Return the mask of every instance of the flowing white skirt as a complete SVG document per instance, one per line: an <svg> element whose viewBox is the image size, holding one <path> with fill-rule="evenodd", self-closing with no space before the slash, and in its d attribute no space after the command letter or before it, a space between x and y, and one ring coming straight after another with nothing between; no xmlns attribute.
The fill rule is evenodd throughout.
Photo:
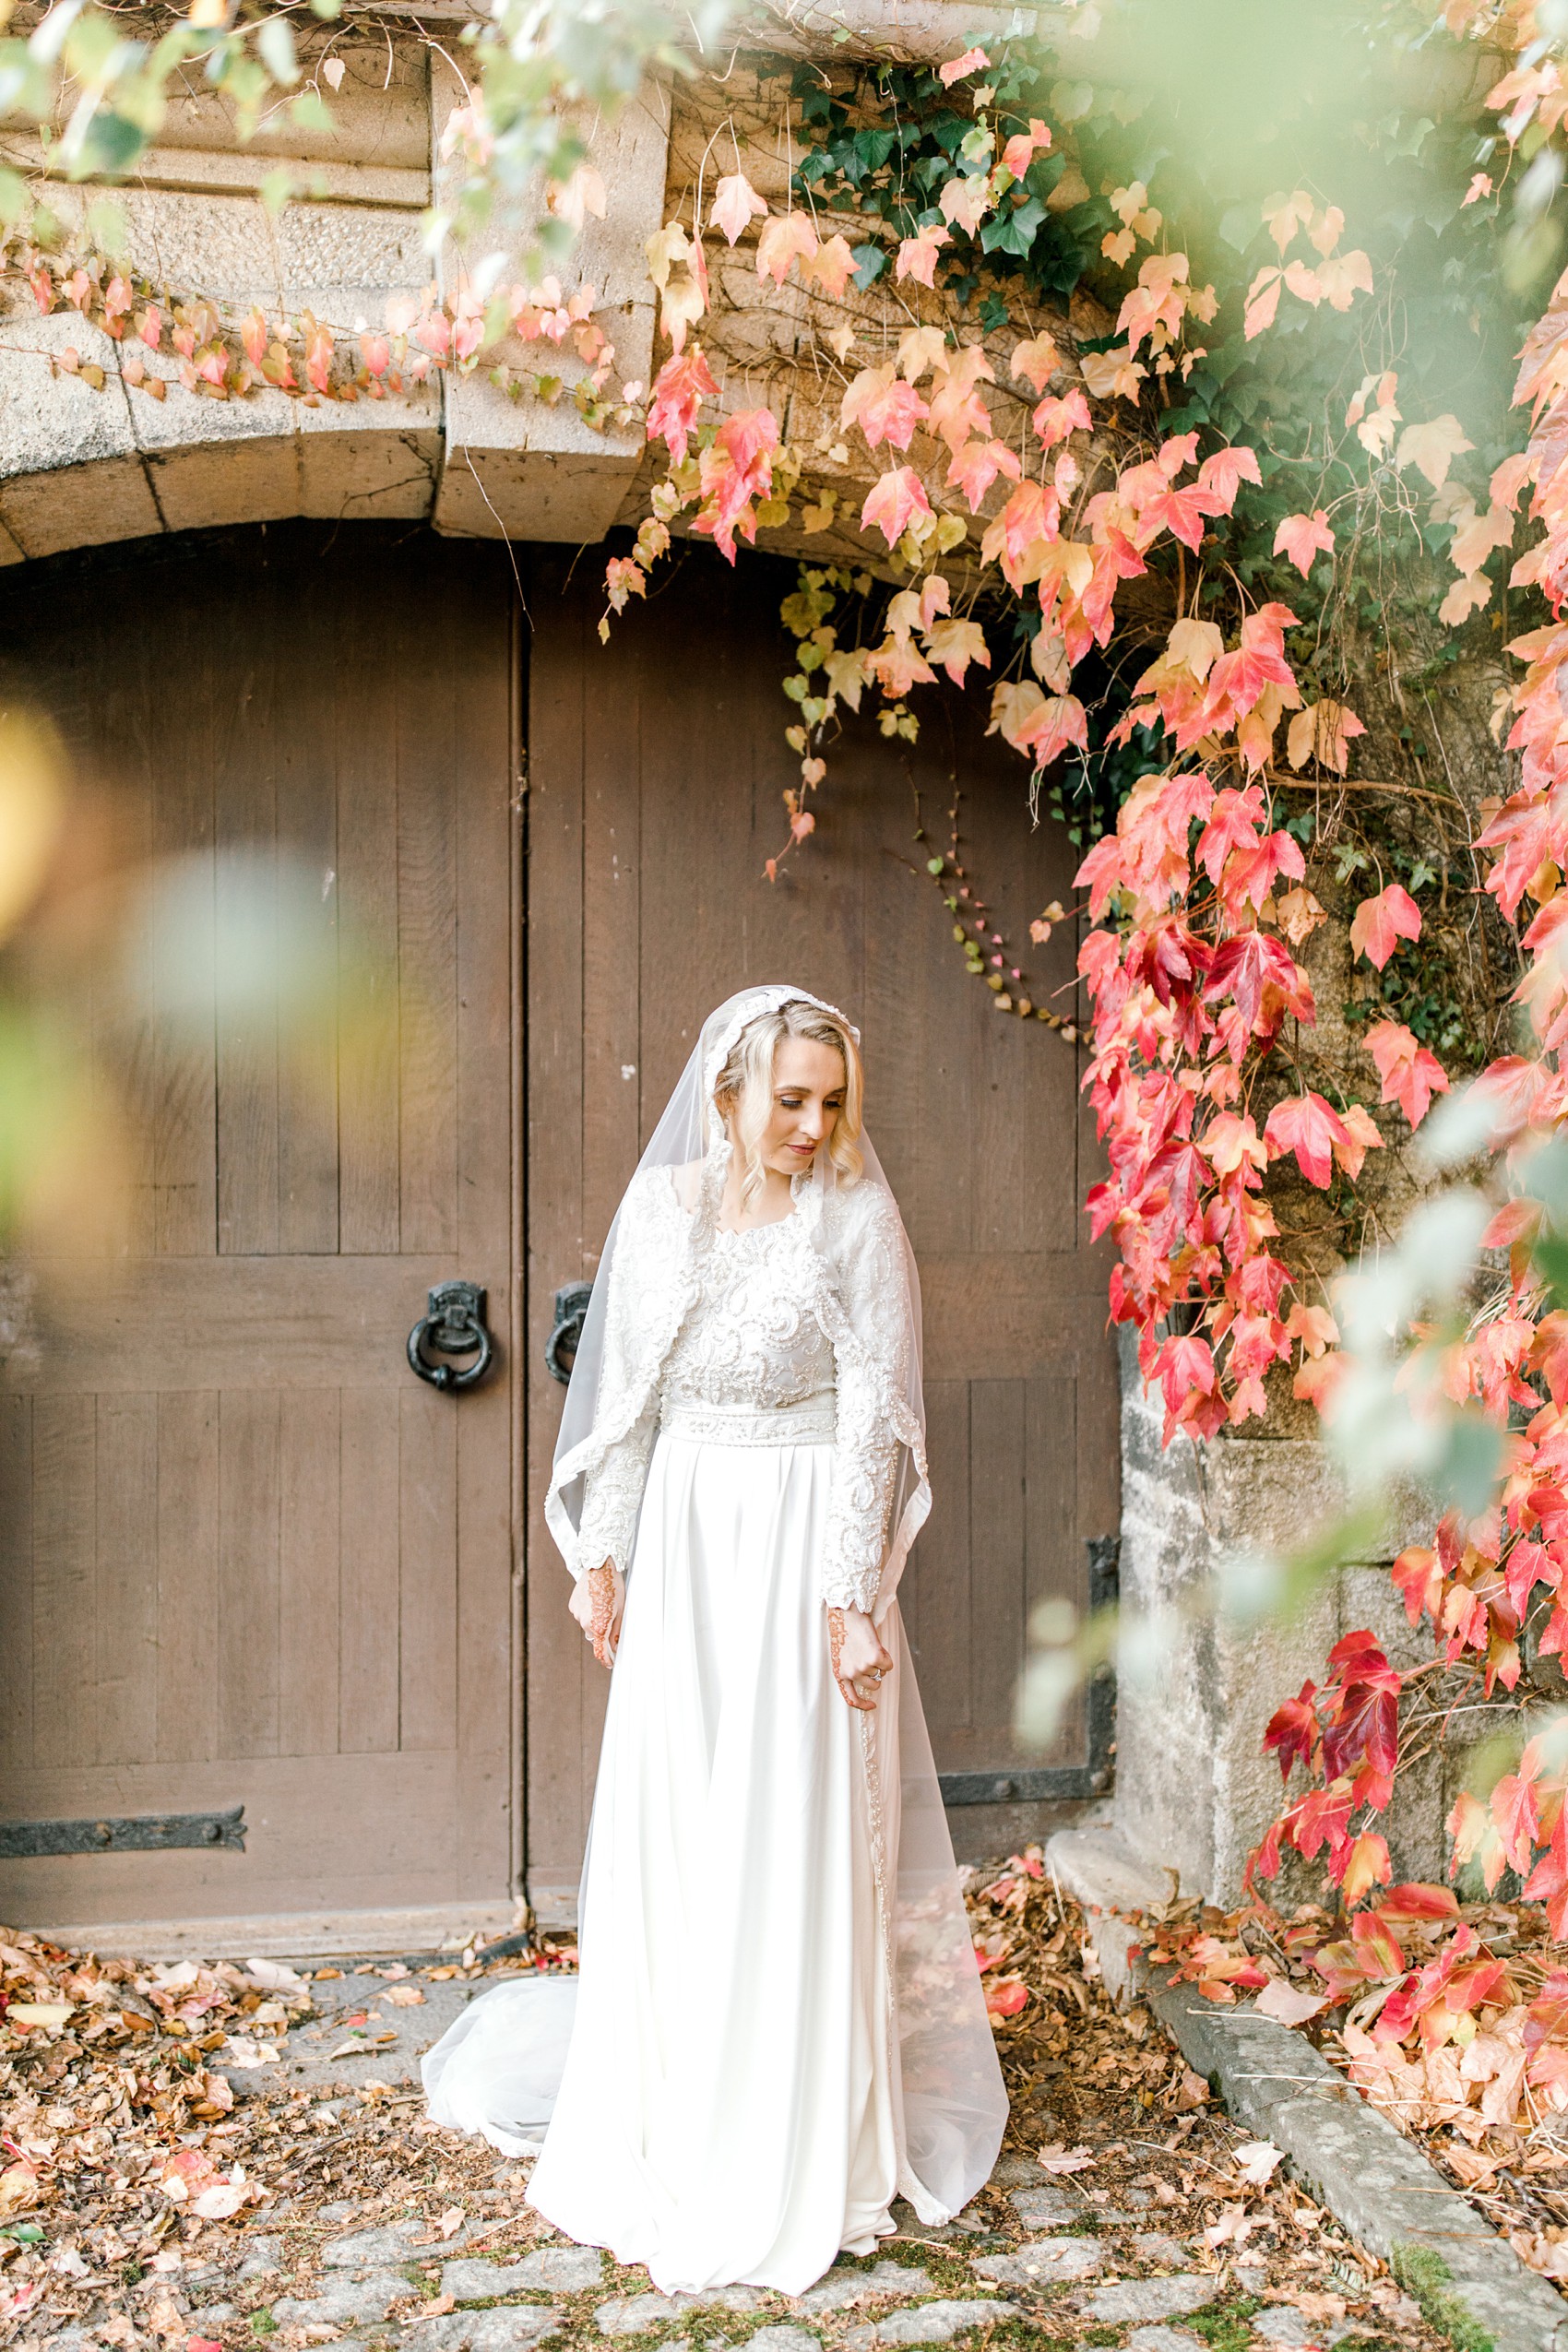
<svg viewBox="0 0 1568 2352"><path fill-rule="evenodd" d="M576 2013L556 2090L565 1988L547 1980L498 1988L475 2003L424 2061L433 2116L516 2146L550 2116L529 2201L567 2236L646 2266L664 2292L744 2281L798 2293L827 2269L840 2247L865 2252L890 2228L893 2196L907 2194L928 2221L954 2213L988 2177L1006 2108L919 1703L895 1608L882 1628L896 1664L874 1715L849 1710L832 1681L816 1574L832 1479L829 1444L724 1445L660 1433L650 1467L612 1681L583 1883Z"/></svg>

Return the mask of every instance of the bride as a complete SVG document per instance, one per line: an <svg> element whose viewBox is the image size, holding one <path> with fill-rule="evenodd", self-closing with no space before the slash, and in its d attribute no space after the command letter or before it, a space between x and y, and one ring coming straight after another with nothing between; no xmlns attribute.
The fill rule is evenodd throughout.
<svg viewBox="0 0 1568 2352"><path fill-rule="evenodd" d="M862 1127L859 1033L838 1010L794 987L744 990L712 1015L611 1227L574 1370L545 1508L576 1581L571 1608L612 1678L580 1902L580 1978L502 1985L475 2002L423 2061L432 2115L517 2151L550 2115L528 2201L566 2236L643 2265L665 2292L742 2281L800 2293L844 2251L871 2252L902 2194L928 2224L950 2218L989 2177L1007 2111L895 1592L907 1553L930 1508L921 1386L918 1278L897 1209Z"/></svg>

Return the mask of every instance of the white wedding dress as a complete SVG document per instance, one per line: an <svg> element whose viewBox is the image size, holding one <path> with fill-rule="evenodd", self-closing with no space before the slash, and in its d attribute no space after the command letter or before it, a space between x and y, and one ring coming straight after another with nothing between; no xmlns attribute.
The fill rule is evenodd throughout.
<svg viewBox="0 0 1568 2352"><path fill-rule="evenodd" d="M578 1565L612 1559L628 1576L582 1886L577 1999L556 1978L500 1987L477 2001L424 2061L432 2116L518 2150L549 2120L529 2201L566 2236L646 2267L664 2292L743 2281L799 2293L845 2249L864 2253L894 2227L889 2207L900 2193L930 2222L948 2218L987 2178L1003 2133L1005 2102L897 1601L880 1588L909 1455L889 1373L909 1322L897 1210L885 1186L866 1182L824 1206L802 1179L790 1218L743 1233L700 1228L671 1167L645 1167L625 1195L608 1304L594 1442L577 1448ZM850 1709L831 1677L825 1603L873 1608L894 1663L874 1713Z"/></svg>

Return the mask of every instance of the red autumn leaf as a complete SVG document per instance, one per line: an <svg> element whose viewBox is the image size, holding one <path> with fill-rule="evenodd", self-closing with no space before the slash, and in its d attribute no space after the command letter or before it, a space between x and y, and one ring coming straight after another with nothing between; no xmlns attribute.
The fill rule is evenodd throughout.
<svg viewBox="0 0 1568 2352"><path fill-rule="evenodd" d="M1390 1888L1377 1906L1377 1917L1396 1926L1426 1921L1449 1920L1457 1921L1459 1915L1457 1901L1451 1889L1424 1883L1402 1883Z"/></svg>
<svg viewBox="0 0 1568 2352"><path fill-rule="evenodd" d="M1568 1937L1568 1868L1553 1850L1541 1858L1526 1883L1524 1893L1527 1900L1543 1902L1546 1906L1549 1927L1552 1937L1560 1942Z"/></svg>
<svg viewBox="0 0 1568 2352"><path fill-rule="evenodd" d="M1333 1146L1349 1141L1343 1120L1321 1096L1311 1090L1301 1096L1289 1099L1276 1106L1265 1123L1265 1139L1273 1159L1292 1152L1303 1176L1317 1188L1325 1189L1331 1181Z"/></svg>
<svg viewBox="0 0 1568 2352"><path fill-rule="evenodd" d="M766 217L768 207L739 170L719 180L708 224L721 230L732 247L754 217Z"/></svg>
<svg viewBox="0 0 1568 2352"><path fill-rule="evenodd" d="M1386 1841L1377 1833L1366 1832L1355 1838L1337 1864L1331 1862L1329 1871L1339 1886L1346 1907L1352 1907L1377 1883L1386 1883L1391 1876L1391 1863Z"/></svg>
<svg viewBox="0 0 1568 2352"><path fill-rule="evenodd" d="M987 2013L993 2023L1017 2015L1027 2004L1029 1998L1028 1987L1016 1974L988 1980L983 1988Z"/></svg>
<svg viewBox="0 0 1568 2352"><path fill-rule="evenodd" d="M1518 1775L1507 1775L1498 1781L1491 1792L1491 1812L1511 1867L1522 1873L1527 1869L1536 1843L1539 1822L1536 1792L1530 1782Z"/></svg>
<svg viewBox="0 0 1568 2352"><path fill-rule="evenodd" d="M1275 554L1284 552L1304 576L1308 576L1318 552L1333 552L1335 535L1322 508L1311 514L1294 514L1284 518L1278 526L1273 545Z"/></svg>
<svg viewBox="0 0 1568 2352"><path fill-rule="evenodd" d="M1310 1764L1318 1735L1318 1722L1313 1704L1317 1687L1308 1680L1295 1700L1286 1702L1271 1718L1265 1729L1264 1745L1277 1750L1283 1778L1288 1781L1293 1762L1298 1758L1305 1764Z"/></svg>
<svg viewBox="0 0 1568 2352"><path fill-rule="evenodd" d="M1414 942L1421 933L1421 913L1404 888L1396 883L1387 885L1384 891L1360 902L1352 920L1350 936L1354 954L1364 955L1380 971L1384 968L1401 937Z"/></svg>
<svg viewBox="0 0 1568 2352"><path fill-rule="evenodd" d="M860 518L862 530L875 527L883 532L889 549L894 547L916 515L930 517L932 510L924 489L913 467L897 467L881 477L866 497Z"/></svg>
<svg viewBox="0 0 1568 2352"><path fill-rule="evenodd" d="M1382 1102L1399 1105L1413 1129L1423 1120L1434 1094L1449 1091L1450 1081L1438 1060L1420 1044L1408 1028L1387 1019L1378 1023L1367 1031L1365 1042L1374 1060L1382 1084ZM1503 1241L1489 1241L1488 1246L1507 1246Z"/></svg>
<svg viewBox="0 0 1568 2352"><path fill-rule="evenodd" d="M1436 1618L1444 1589L1443 1574L1435 1552L1428 1547L1409 1547L1397 1557L1390 1572L1392 1581L1403 1594L1410 1623L1416 1623L1424 1610Z"/></svg>
<svg viewBox="0 0 1568 2352"><path fill-rule="evenodd" d="M1241 481L1262 486L1256 453L1249 445L1224 445L1204 460L1198 474L1198 485L1215 503L1218 511L1229 514Z"/></svg>
<svg viewBox="0 0 1568 2352"><path fill-rule="evenodd" d="M683 463L701 398L717 395L718 389L699 346L693 345L666 362L655 381L647 420L647 439L664 439L675 464Z"/></svg>
<svg viewBox="0 0 1568 2352"><path fill-rule="evenodd" d="M975 45L958 56L941 65L938 69L938 77L945 88L950 88L956 81L965 78L989 65L990 60L983 50Z"/></svg>

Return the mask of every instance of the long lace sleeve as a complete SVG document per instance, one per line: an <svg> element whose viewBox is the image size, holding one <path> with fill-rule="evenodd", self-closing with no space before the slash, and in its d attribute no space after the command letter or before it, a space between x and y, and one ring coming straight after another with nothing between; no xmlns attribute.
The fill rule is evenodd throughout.
<svg viewBox="0 0 1568 2352"><path fill-rule="evenodd" d="M624 1574L627 1572L658 1423L658 1402L649 1405L587 1479L578 1542L577 1575L610 1561Z"/></svg>
<svg viewBox="0 0 1568 2352"><path fill-rule="evenodd" d="M826 1605L873 1610L878 1596L901 1447L892 1419L889 1400L902 1389L907 1352L913 1344L911 1312L897 1213L885 1196L869 1186L840 1260L838 1289L848 1326L835 1336L837 1405L833 1482L820 1574L821 1596Z"/></svg>
<svg viewBox="0 0 1568 2352"><path fill-rule="evenodd" d="M659 1416L656 1394L587 1471L574 1572L578 1576L608 1561L627 1572ZM648 1257L659 1246L650 1219L653 1187L634 1185L622 1210L623 1229L611 1276L595 1420L615 1423L639 1386L635 1310L638 1294L650 1290Z"/></svg>

